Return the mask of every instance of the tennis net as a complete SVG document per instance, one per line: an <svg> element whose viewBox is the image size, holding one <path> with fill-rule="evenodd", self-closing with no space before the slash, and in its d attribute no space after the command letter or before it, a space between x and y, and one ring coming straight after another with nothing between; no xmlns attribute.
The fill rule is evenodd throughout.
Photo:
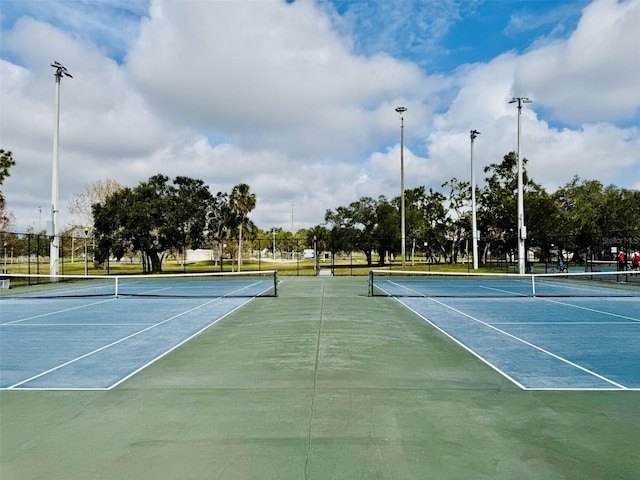
<svg viewBox="0 0 640 480"><path fill-rule="evenodd" d="M7 274L0 276L0 297L5 298L15 297L30 298L129 296L156 297L199 297L203 298L277 296L278 276L276 270L263 271L208 273L125 275L62 275L54 276L38 274L25 275L17 274Z"/></svg>
<svg viewBox="0 0 640 480"><path fill-rule="evenodd" d="M414 272L385 270L372 270L369 275L369 296L430 297L611 297L640 296L640 274L629 272L607 272L532 274L521 275L515 274Z"/></svg>

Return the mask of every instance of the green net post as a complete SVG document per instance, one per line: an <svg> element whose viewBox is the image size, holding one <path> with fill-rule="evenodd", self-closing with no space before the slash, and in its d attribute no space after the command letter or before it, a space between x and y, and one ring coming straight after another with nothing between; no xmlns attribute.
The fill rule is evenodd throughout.
<svg viewBox="0 0 640 480"><path fill-rule="evenodd" d="M368 296L371 297L373 296L373 271L370 271L368 277Z"/></svg>
<svg viewBox="0 0 640 480"><path fill-rule="evenodd" d="M274 273L274 296L277 297L278 295L278 284L280 280L279 279L278 271L276 270Z"/></svg>

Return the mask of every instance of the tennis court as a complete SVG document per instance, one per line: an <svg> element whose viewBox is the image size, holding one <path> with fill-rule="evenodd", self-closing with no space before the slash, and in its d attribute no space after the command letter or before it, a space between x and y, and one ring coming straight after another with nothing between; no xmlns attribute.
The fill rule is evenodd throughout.
<svg viewBox="0 0 640 480"><path fill-rule="evenodd" d="M370 276L370 293L396 296L401 303L523 389L640 389L640 279L637 275L609 273L528 275L424 273L375 271Z"/></svg>
<svg viewBox="0 0 640 480"><path fill-rule="evenodd" d="M2 295L2 319L0 323L0 389L111 389L214 324L255 296L275 293L277 278L274 271L237 274L138 275L122 277L88 276L60 276L53 281L47 276L6 276L14 285Z"/></svg>
<svg viewBox="0 0 640 480"><path fill-rule="evenodd" d="M230 299L245 303L224 315L209 310L215 299L191 298L67 298L28 300L23 309L55 304L62 310L79 306L81 302L103 302L91 307L92 314L77 317L81 326L55 337L73 345L76 336L117 303L128 323L154 309L153 326L174 315L173 304L184 311L202 304L192 315L210 318L182 337L188 340L160 357L113 388L94 390L33 390L17 387L0 391L0 473L3 479L148 478L215 479L432 479L453 478L508 479L638 478L640 439L640 392L619 380L625 388L596 386L525 390L457 340L452 342L451 326L426 323L417 307L434 304L460 323L451 306L475 318L490 307L495 318L516 307L520 313L529 311L529 302L548 303L554 311L553 300L583 306L590 299L492 298L433 298L402 298L415 302L410 308L392 298L368 296L366 278L349 277L283 278L276 297ZM620 297L607 306L620 303L618 314L636 317L638 297ZM613 323L598 332L607 350L621 340L608 342ZM491 326L504 330L523 327L502 318ZM517 349L499 354L517 364L524 362ZM536 305L538 327L543 331L547 320ZM17 300L2 298L2 323L6 323L5 306ZM84 365L99 377L97 365ZM572 337L564 329L555 336ZM503 348L493 339L493 351ZM637 343L631 361L637 362ZM145 319L137 330L149 327ZM138 302L148 306L129 309Z"/></svg>
<svg viewBox="0 0 640 480"><path fill-rule="evenodd" d="M640 389L640 300L628 298L616 299L510 299L503 298L483 299L427 299L403 298L402 303L523 389Z"/></svg>

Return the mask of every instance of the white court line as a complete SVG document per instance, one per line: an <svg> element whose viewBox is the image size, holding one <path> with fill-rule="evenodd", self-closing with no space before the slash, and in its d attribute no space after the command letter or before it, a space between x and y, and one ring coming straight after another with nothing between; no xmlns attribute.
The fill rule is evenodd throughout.
<svg viewBox="0 0 640 480"><path fill-rule="evenodd" d="M484 286L480 285L479 288L492 291L509 294L509 298L518 297L530 297L533 295L524 294L519 292L515 292L508 290L500 289L493 287ZM428 295L391 280L387 280L385 281L397 287L410 292L415 293L419 297L425 298L429 296ZM385 293L390 296L394 296L378 284L377 287L378 288Z"/></svg>
<svg viewBox="0 0 640 480"><path fill-rule="evenodd" d="M430 297L429 300L433 301L455 312L487 327L513 339L539 351L569 365L612 385L623 390L628 390L628 388L616 382L586 368L523 339L518 337L459 310L435 299ZM458 343L463 346L469 351L519 386L524 389L527 389L497 368L477 353L467 347L447 332L436 326L441 331L450 338L454 339ZM433 325L433 322L409 307L408 307L431 324Z"/></svg>
<svg viewBox="0 0 640 480"><path fill-rule="evenodd" d="M143 323L136 322L132 323L104 323L100 322L92 323L71 323L61 322L59 323L31 323L26 325L22 324L11 324L13 325L5 324L0 326L17 327L26 327L24 328L33 327L104 327L135 326L148 326L149 322Z"/></svg>
<svg viewBox="0 0 640 480"><path fill-rule="evenodd" d="M496 371L523 390L527 390L527 387L526 387L508 374L487 360L465 344L453 336L448 332L405 303L400 298L393 298L432 326L450 339L484 363Z"/></svg>
<svg viewBox="0 0 640 480"><path fill-rule="evenodd" d="M116 300L114 297L109 299L91 303L65 309L41 314L28 317L4 323L0 323L0 326L6 325L10 325L34 319L62 313L75 310L93 306L99 304Z"/></svg>
<svg viewBox="0 0 640 480"><path fill-rule="evenodd" d="M614 321L604 321L600 322L596 321L585 321L587 322L577 321L573 322L569 321L527 321L526 324L529 325L630 325L630 322ZM493 322L492 321L492 325L522 325L525 323L514 321L515 322L501 321Z"/></svg>
<svg viewBox="0 0 640 480"><path fill-rule="evenodd" d="M166 323L203 307L219 300L219 298L216 298L174 316L145 328L111 343L103 346L99 348L52 368L24 380L5 388L7 390L14 389L24 384L67 366L118 344L143 333Z"/></svg>
<svg viewBox="0 0 640 480"><path fill-rule="evenodd" d="M571 307L588 311L604 315L611 316L628 320L631 320L635 322L640 322L640 319L636 318L604 311L587 307L576 305L569 303L562 302L560 301L547 298L540 297L540 299L549 302Z"/></svg>
<svg viewBox="0 0 640 480"><path fill-rule="evenodd" d="M248 298L247 300L217 319L210 323L170 349L159 355L131 373L107 388L107 390L111 390L149 366L175 350L198 335L238 309L253 299L254 298Z"/></svg>

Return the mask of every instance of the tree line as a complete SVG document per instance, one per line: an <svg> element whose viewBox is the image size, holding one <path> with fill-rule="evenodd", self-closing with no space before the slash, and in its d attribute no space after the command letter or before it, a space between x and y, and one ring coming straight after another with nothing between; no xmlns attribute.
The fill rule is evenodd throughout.
<svg viewBox="0 0 640 480"><path fill-rule="evenodd" d="M94 253L97 264L140 251L144 272L159 272L167 255L178 252L184 256L187 249L212 248L222 259L224 244L230 244L227 252L234 251L240 271L243 251L247 244L252 248L257 239L259 247L274 249L276 240L280 251L299 252L303 247L340 253L363 252L369 265L383 265L391 257L401 252L400 197L363 197L347 205L326 210L323 223L294 233L277 228L262 231L248 218L257 201L248 184L239 183L229 193L221 192L213 195L202 180L181 176L172 179L159 173L133 188L123 187L114 181L99 181L83 193L75 194L69 210L82 218L83 226L90 226L95 245ZM640 191L602 185L598 180L582 180L577 176L551 194L527 175L525 157L523 175L527 248L540 259L548 261L560 250L575 262L597 259L611 259L616 249L640 249ZM458 262L459 256L469 254L471 242L471 182L452 179L441 185L441 192L423 186L405 191L406 244L407 260L414 259L419 252L434 261ZM517 154L510 151L500 162L485 166L484 186L476 189L480 260L497 256L506 258L517 250ZM0 184L14 163L10 152L3 152ZM0 194L3 218L10 218ZM5 221L2 230L6 236L11 221Z"/></svg>
<svg viewBox="0 0 640 480"><path fill-rule="evenodd" d="M527 229L526 247L538 260L549 261L559 252L579 264L591 259L606 260L613 258L613 252L622 249L640 249L640 191L606 186L596 180L582 180L577 176L553 193L549 193L526 174L527 158L523 160L525 219ZM406 249L411 259L419 249L434 261L443 259L454 264L460 255L469 255L472 236L471 184L454 178L442 184L444 193L419 187L405 191ZM326 212L325 220L330 229L333 247L343 251L353 248L364 251L369 263L373 263L372 254L377 251L379 265L385 264L385 254L396 254L401 251L400 222L400 196L389 200L382 195L376 199L364 197L353 203ZM509 152L501 162L485 166L485 187L476 189L477 207L477 227L480 233L479 256L482 260L488 257L510 258L517 250L517 153Z"/></svg>
<svg viewBox="0 0 640 480"><path fill-rule="evenodd" d="M93 235L96 242L95 259L99 264L111 257L120 260L128 251L138 251L142 253L143 271L148 272L161 272L163 258L171 251L178 251L184 254L188 248L195 249L216 243L221 250L225 240L232 236L238 239L238 271L241 263L243 232L248 226L250 231L253 227L247 216L255 208L256 198L246 183L235 185L230 194L219 192L214 196L202 180L179 176L170 181L167 176L159 174L133 188L120 188L108 195L103 201L92 204Z"/></svg>
<svg viewBox="0 0 640 480"><path fill-rule="evenodd" d="M383 265L390 257L401 252L400 197L363 197L347 205L326 210L324 223L293 233L274 228L267 231L260 230L247 216L256 207L256 198L247 184L236 185L230 194L219 192L214 197L202 180L178 177L170 184L166 176L157 175L133 189L122 189L93 206L94 228L101 260L109 254L118 257L128 249L140 250L148 260L151 271L160 271L163 252L217 245L220 250L225 242L237 242L238 270L241 262L243 236L251 243L260 238L262 248L277 240L280 250L294 251L303 247L347 253L356 251L363 252L369 265ZM552 194L527 176L525 157L523 174L525 213L528 234L527 247L538 259L549 261L560 250L575 262L612 258L612 249L640 248L640 192L603 185L597 180L582 180L577 176ZM471 187L469 182L454 178L442 184L442 192L419 187L405 191L406 247L408 260L423 253L433 261L457 262L460 255L469 255L471 232ZM505 258L517 250L517 154L510 151L500 162L485 166L485 186L476 190L480 259L498 255Z"/></svg>

